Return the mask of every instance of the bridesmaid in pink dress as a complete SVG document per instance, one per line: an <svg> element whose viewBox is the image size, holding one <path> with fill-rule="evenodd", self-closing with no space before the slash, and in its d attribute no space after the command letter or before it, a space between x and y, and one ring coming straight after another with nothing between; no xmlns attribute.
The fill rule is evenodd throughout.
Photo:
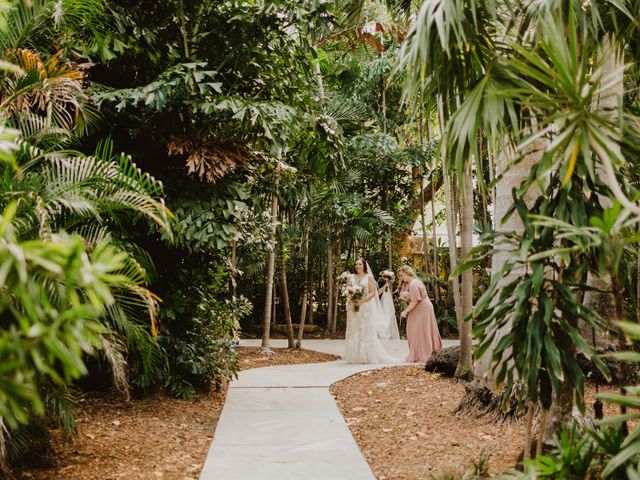
<svg viewBox="0 0 640 480"><path fill-rule="evenodd" d="M442 348L442 343L437 324L432 303L428 297L425 286L411 267L404 265L399 269L399 277L407 285L410 298L410 303L400 315L408 319L406 328L409 347L409 354L406 361L425 363L433 352Z"/></svg>

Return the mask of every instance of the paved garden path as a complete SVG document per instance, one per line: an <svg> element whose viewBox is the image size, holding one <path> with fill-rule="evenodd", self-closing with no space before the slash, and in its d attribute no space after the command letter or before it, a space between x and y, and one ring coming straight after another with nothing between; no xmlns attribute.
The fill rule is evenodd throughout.
<svg viewBox="0 0 640 480"><path fill-rule="evenodd" d="M373 480L375 477L356 444L329 390L331 384L362 371L404 364L348 364L341 360L324 363L274 366L247 370L240 373L239 378L231 383L207 458L201 474L200 480L234 480L239 479L290 480ZM344 340L306 340L303 348L342 356L344 349ZM404 358L408 351L406 340L384 342L386 350L394 357ZM258 346L260 341L242 340L240 346ZM286 341L273 340L272 347L286 347ZM443 347L457 344L457 340L445 340Z"/></svg>

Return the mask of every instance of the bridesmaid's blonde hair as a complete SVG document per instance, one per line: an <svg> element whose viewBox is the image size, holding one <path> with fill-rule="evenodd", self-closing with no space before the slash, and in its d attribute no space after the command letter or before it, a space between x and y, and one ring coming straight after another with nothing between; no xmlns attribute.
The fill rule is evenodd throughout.
<svg viewBox="0 0 640 480"><path fill-rule="evenodd" d="M402 265L399 269L399 273L404 273L412 277L417 277L417 275L413 268L408 265Z"/></svg>

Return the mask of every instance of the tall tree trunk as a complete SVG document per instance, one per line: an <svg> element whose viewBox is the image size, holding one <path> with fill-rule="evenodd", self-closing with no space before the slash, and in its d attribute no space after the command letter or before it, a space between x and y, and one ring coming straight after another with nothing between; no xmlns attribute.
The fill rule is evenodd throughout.
<svg viewBox="0 0 640 480"><path fill-rule="evenodd" d="M437 307L440 303L439 283L439 266L437 248L437 225L435 205L435 195L436 191L435 180L435 175L437 167L437 156L433 155L430 175L431 191L431 197L432 231L433 266L434 276L434 300ZM426 127L426 133L427 141L430 142L431 138L429 117L427 118ZM444 333L446 333L446 326Z"/></svg>
<svg viewBox="0 0 640 480"><path fill-rule="evenodd" d="M310 288L308 298L309 298L308 303L308 324L313 326L314 322L314 305L316 299L314 293L316 290L314 287L314 283L313 272L314 262L311 260L309 268L309 277L308 281Z"/></svg>
<svg viewBox="0 0 640 480"><path fill-rule="evenodd" d="M333 311L334 327L337 331L338 308L339 302L339 296L340 290L334 280L334 290ZM341 253L341 243L338 239L336 251L337 256L335 261L337 269L339 268Z"/></svg>
<svg viewBox="0 0 640 480"><path fill-rule="evenodd" d="M441 148L441 158L444 180L448 238L450 267L452 272L456 269L458 264L456 234L456 223L457 214L455 205L453 198L450 178L446 168L446 163L445 159L446 151L444 145ZM462 302L459 285L458 277L453 277L450 281L451 288L454 304L457 324L461 325L463 321L462 308ZM442 102L441 98L438 98L438 106L441 132L444 132L444 115Z"/></svg>
<svg viewBox="0 0 640 480"><path fill-rule="evenodd" d="M335 319L333 315L333 245L331 241L329 241L327 257L328 262L327 269L327 304L328 302L327 311L327 323L328 329L331 333L335 333L336 330Z"/></svg>
<svg viewBox="0 0 640 480"><path fill-rule="evenodd" d="M269 239L270 251L268 257L268 264L266 284L265 300L263 314L263 333L261 347L262 354L271 354L270 345L270 332L271 316L273 301L273 290L275 266L276 240L277 217L278 203L278 188L276 179L276 186L272 197L271 214L271 231Z"/></svg>
<svg viewBox="0 0 640 480"><path fill-rule="evenodd" d="M637 259L636 264L636 322L640 322L640 246L638 246L636 250Z"/></svg>
<svg viewBox="0 0 640 480"><path fill-rule="evenodd" d="M505 219L506 214L513 204L512 189L517 189L528 178L531 168L540 161L542 154L546 145L546 139L539 139L531 145L529 150L517 164L509 166L507 154L499 154L495 160L496 164L496 176L499 180L496 185L494 209L496 233L523 232L523 227L520 217L514 214ZM508 322L496 335L492 344L482 356L475 362L474 371L473 390L480 390L487 389L495 393L496 386L494 369L491 368L491 360L496 344L511 330L511 326ZM499 275L505 263L514 254L506 247L496 251L492 257L492 275ZM531 206L539 194L539 190L531 187L525 197L525 203ZM508 282L523 272L523 268L514 268L509 275L500 280L503 284Z"/></svg>
<svg viewBox="0 0 640 480"><path fill-rule="evenodd" d="M347 254L345 262L344 270L346 271L348 268L351 257L351 255L353 248L353 243L354 243L353 239L350 239L347 251Z"/></svg>
<svg viewBox="0 0 640 480"><path fill-rule="evenodd" d="M420 172L420 204L421 220L423 243L424 269L425 274L429 275L429 263L428 240L428 236L426 230L425 205L424 192L424 167L421 167ZM419 123L418 123L420 150L424 152L423 116L422 109L422 104L419 109Z"/></svg>
<svg viewBox="0 0 640 480"><path fill-rule="evenodd" d="M304 246L304 289L302 301L298 335L297 344L298 349L302 347L302 343L304 331L304 327L306 318L309 293L309 228L307 224L304 230L304 238L303 242Z"/></svg>
<svg viewBox="0 0 640 480"><path fill-rule="evenodd" d="M271 321L271 335L276 331L277 319L277 282L278 278L277 277L277 272L274 263L274 267L273 290L272 306Z"/></svg>
<svg viewBox="0 0 640 480"><path fill-rule="evenodd" d="M562 382L560 392L555 395L553 402L549 411L549 417L542 433L543 443L548 444L553 444L554 436L559 433L562 427L570 423L573 417L573 408L574 404L573 395L573 385L566 379ZM572 357L577 354L575 344L568 335L563 338L558 338L560 351L565 352ZM564 261L561 261L559 269L557 273L559 283L575 283L580 280L577 278L566 278L565 267ZM578 319L574 317L564 318L572 328L579 328ZM557 296L554 292L553 304L557 303ZM573 258L572 262L577 262L578 258Z"/></svg>
<svg viewBox="0 0 640 480"><path fill-rule="evenodd" d="M615 81L611 81L609 87L602 91L601 95L596 100L598 109L616 110L622 100L624 89L623 76L621 68L622 58L611 44L609 40L605 40L603 51L606 56L602 68L606 75L611 75L616 71L620 72ZM595 290L586 290L583 302L597 311L608 326L615 329L610 320L610 314L614 309L613 298L611 294L612 282L611 276L607 274L600 276L590 274L587 279L587 285ZM606 329L596 329L596 347L603 347L612 345L614 340ZM612 206L612 201L607 197L598 195L600 202L605 208ZM607 178L602 166L597 166L597 173L602 178ZM581 328L584 336L590 333L590 328L582 323ZM618 153L622 156L618 146Z"/></svg>
<svg viewBox="0 0 640 480"><path fill-rule="evenodd" d="M488 206L489 202L487 198L488 193L484 179L484 172L481 167L482 163L484 147L483 142L483 135L484 134L480 133L478 142L479 144L479 151L478 156L480 160L476 161L476 178L480 177L483 181L478 181L479 191L481 196L482 204L482 213L483 229L490 229L488 211Z"/></svg>
<svg viewBox="0 0 640 480"><path fill-rule="evenodd" d="M462 322L458 324L460 343L460 356L454 377L469 380L473 377L472 350L471 321L465 321L465 317L470 313L473 307L473 273L472 269L467 269L462 275ZM462 254L463 259L467 258L473 247L472 243L473 209L473 190L471 161L464 171L464 179L462 200L462 230L461 234Z"/></svg>
<svg viewBox="0 0 640 480"><path fill-rule="evenodd" d="M385 79L384 75L381 75L380 81L381 91L381 102L383 121L383 133L386 137L387 131L386 95ZM394 244L391 224L387 226L388 237L387 245L388 261L388 268L393 269L393 246ZM388 185L385 185L385 202L388 214L391 214ZM383 161L385 156L385 143L386 138L383 138L382 151ZM381 31L381 45L384 47L384 31ZM380 52L380 58L384 57L384 48Z"/></svg>
<svg viewBox="0 0 640 480"><path fill-rule="evenodd" d="M294 334L291 315L289 293L287 284L286 265L284 243L284 238L283 240L280 259L281 263L281 282L283 305L287 329L288 343L288 348L295 348Z"/></svg>
<svg viewBox="0 0 640 480"><path fill-rule="evenodd" d="M421 193L422 197L421 206L421 220L422 228L423 250L423 254L424 270L425 274L429 275L429 252L428 245L429 241L428 236L426 229L425 206L423 193ZM421 184L423 183L421 180Z"/></svg>
<svg viewBox="0 0 640 480"><path fill-rule="evenodd" d="M235 239L232 241L231 264L232 264L231 283L232 297L236 299L237 293L237 243Z"/></svg>

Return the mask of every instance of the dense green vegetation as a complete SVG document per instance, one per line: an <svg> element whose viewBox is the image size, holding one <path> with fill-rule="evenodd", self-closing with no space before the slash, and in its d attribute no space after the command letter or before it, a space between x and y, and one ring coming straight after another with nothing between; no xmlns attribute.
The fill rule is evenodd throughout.
<svg viewBox="0 0 640 480"><path fill-rule="evenodd" d="M246 1L6 0L0 3L0 299L0 475L46 449L47 429L61 427L72 438L74 400L79 389L118 389L125 397L161 391L184 398L219 385L238 371L233 341L240 332L262 335L265 350L275 323L285 324L290 347L303 341L303 325L311 322L334 334L344 323L335 277L363 254L376 272L408 260L420 270L432 294L442 330L458 332L463 346L457 376L473 380L467 403L474 406L490 391L491 404L528 417L527 458L536 422L539 456L524 468L550 478L639 478L640 431L630 427L640 394L631 375L640 331L637 180L639 122L637 54L638 1L392 1L250 0ZM582 353L608 378L608 349L623 362L619 395L603 395L601 399L621 406L621 415L589 429L571 419L574 406L584 415L584 375L576 356ZM409 240L419 219L423 252L410 251ZM448 246L435 238L437 223L448 225ZM480 234L481 243L472 250L472 233ZM479 340L473 352L471 326ZM544 442L554 448L540 457Z"/></svg>

